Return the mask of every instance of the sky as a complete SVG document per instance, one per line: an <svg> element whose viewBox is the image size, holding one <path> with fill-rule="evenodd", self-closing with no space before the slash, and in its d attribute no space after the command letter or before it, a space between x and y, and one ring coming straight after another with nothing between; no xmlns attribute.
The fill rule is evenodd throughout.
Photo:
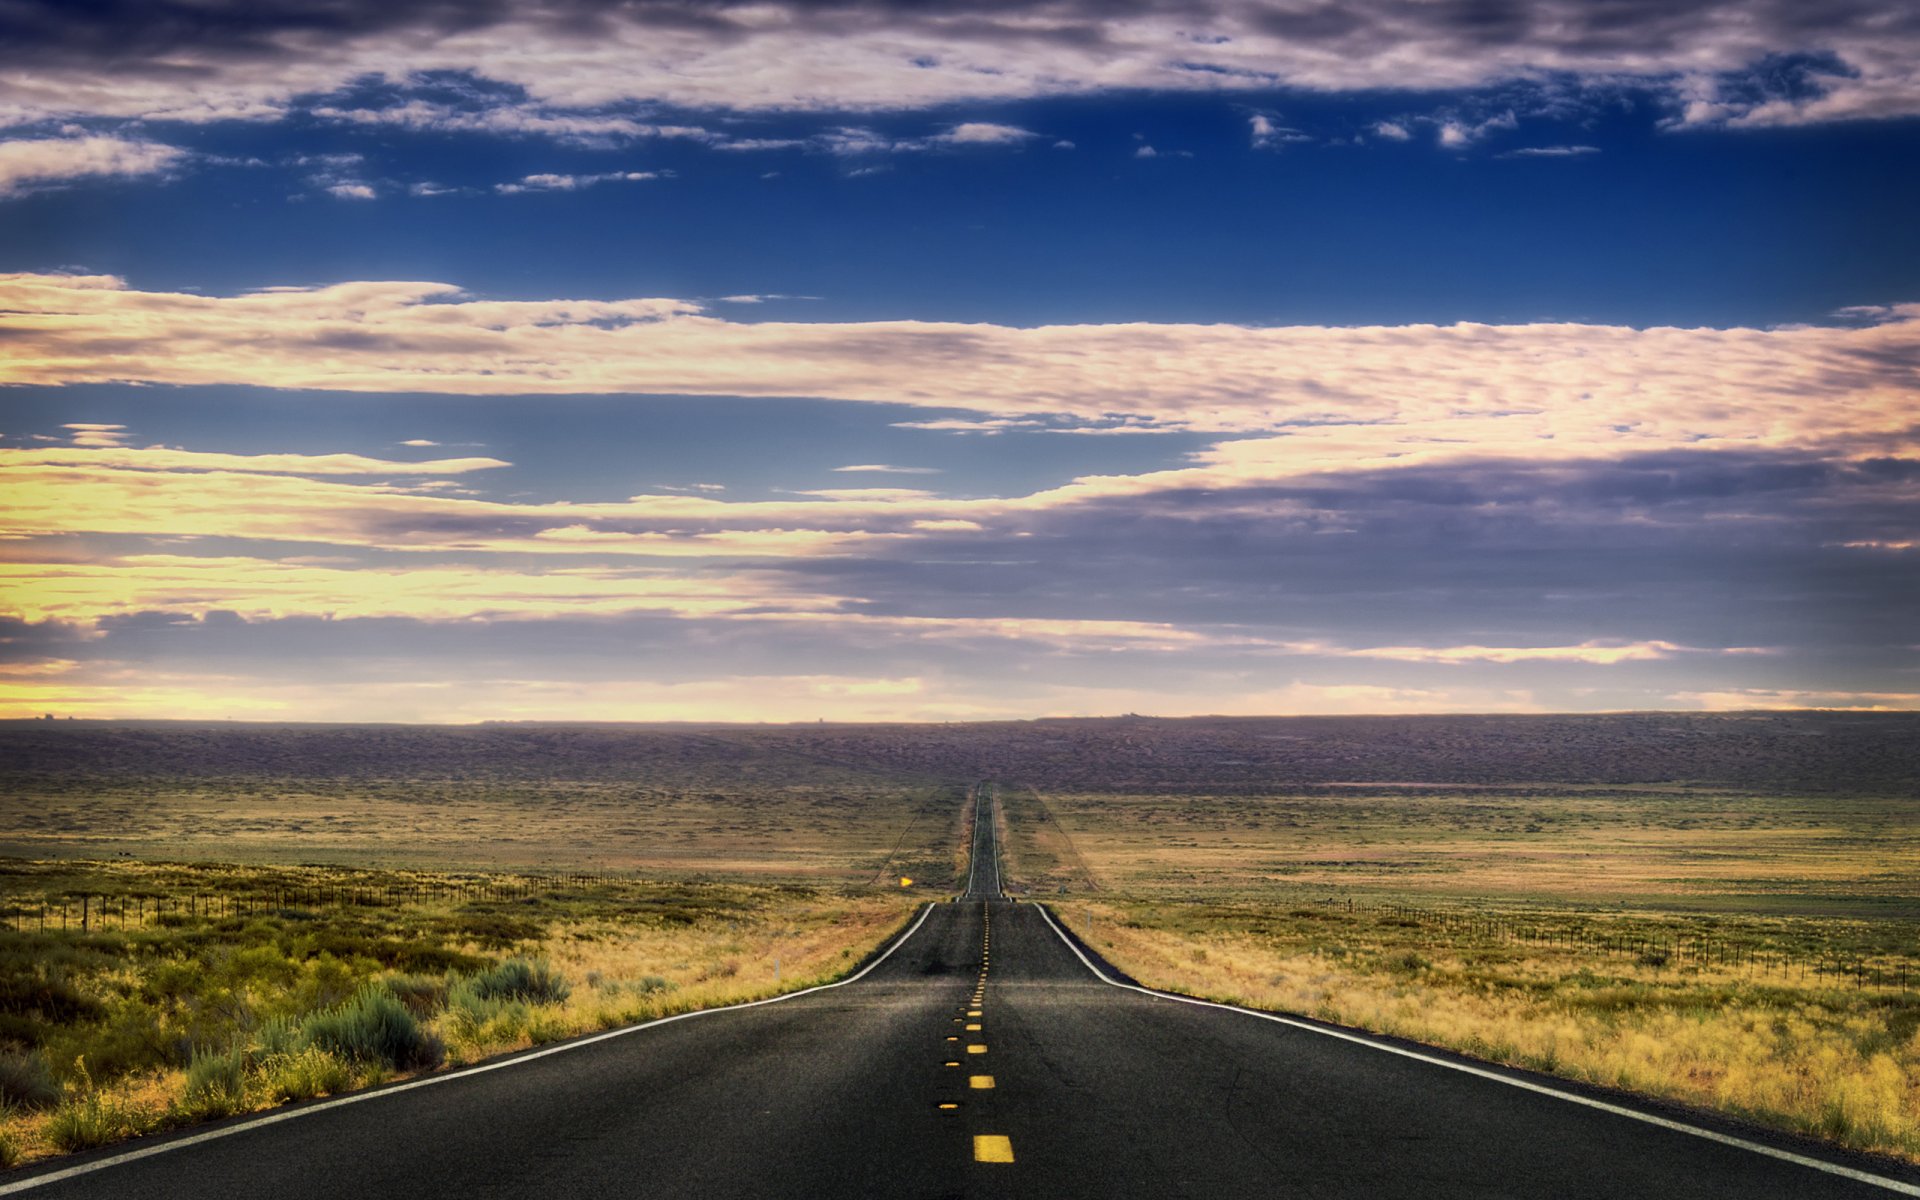
<svg viewBox="0 0 1920 1200"><path fill-rule="evenodd" d="M488 720L919 721L1109 715L1920 708L1920 11L1899 0L1549 0L772 2L24 0L0 8L0 716L458 722Z"/></svg>

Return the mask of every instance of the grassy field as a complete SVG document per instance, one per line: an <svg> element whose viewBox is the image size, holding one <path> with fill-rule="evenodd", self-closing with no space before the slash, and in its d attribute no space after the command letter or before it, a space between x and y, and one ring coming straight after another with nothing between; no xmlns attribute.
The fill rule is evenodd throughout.
<svg viewBox="0 0 1920 1200"><path fill-rule="evenodd" d="M851 886L893 874L934 875L950 864L959 790L924 776L837 762L809 752L761 747L745 735L575 727L556 729L246 726L155 726L0 722L0 855L34 858L188 858L243 862L640 873L664 877L750 877Z"/></svg>
<svg viewBox="0 0 1920 1200"><path fill-rule="evenodd" d="M0 866L0 1044L0 1161L7 1164L319 1095L666 1014L763 996L836 978L898 927L921 895L898 888L832 889L815 885L681 881L195 864L11 861Z"/></svg>
<svg viewBox="0 0 1920 1200"><path fill-rule="evenodd" d="M969 782L996 777L1011 885L1047 900L1120 966L1151 984L1393 1032L1495 1059L1718 1108L1855 1146L1920 1157L1920 718L1909 714L1788 714L1045 721L958 726L516 726L443 728L0 722L0 901L0 1161L29 1157L342 1088L673 1010L741 999L837 973L894 929L917 897L940 894L964 863Z"/></svg>
<svg viewBox="0 0 1920 1200"><path fill-rule="evenodd" d="M1221 795L1044 794L1003 786L1011 872L1120 968L1151 986L1376 1030L1593 1083L1680 1100L1861 1149L1920 1159L1920 799L1890 797L1769 795L1686 788L1596 786L1481 789L1377 785Z"/></svg>

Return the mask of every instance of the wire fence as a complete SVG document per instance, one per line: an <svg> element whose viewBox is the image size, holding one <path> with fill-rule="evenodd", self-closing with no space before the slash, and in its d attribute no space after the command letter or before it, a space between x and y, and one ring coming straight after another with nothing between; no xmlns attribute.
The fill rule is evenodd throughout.
<svg viewBox="0 0 1920 1200"><path fill-rule="evenodd" d="M180 920L219 920L330 908L392 909L412 905L514 902L538 898L553 898L600 888L604 882L600 876L577 873L558 873L532 876L493 877L481 876L395 881L306 881L244 885L232 888L179 891L129 890L109 892L66 891L25 897L15 895L0 903L0 934L54 930L83 933L132 930Z"/></svg>

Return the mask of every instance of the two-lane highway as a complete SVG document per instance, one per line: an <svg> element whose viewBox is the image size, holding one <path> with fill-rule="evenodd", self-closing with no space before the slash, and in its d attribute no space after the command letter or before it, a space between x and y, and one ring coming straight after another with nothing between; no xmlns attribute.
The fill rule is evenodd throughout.
<svg viewBox="0 0 1920 1200"><path fill-rule="evenodd" d="M977 789L973 862L962 898L929 907L886 957L852 982L788 999L667 1022L411 1087L233 1125L128 1162L108 1151L87 1174L9 1180L48 1197L225 1197L288 1200L394 1195L425 1197L1163 1197L1858 1197L1920 1193L1912 1178L1849 1177L1531 1089L1560 1086L1512 1072L1469 1072L1439 1056L1413 1057L1315 1029L1145 994L1100 979L1038 905L1003 900L993 804Z"/></svg>

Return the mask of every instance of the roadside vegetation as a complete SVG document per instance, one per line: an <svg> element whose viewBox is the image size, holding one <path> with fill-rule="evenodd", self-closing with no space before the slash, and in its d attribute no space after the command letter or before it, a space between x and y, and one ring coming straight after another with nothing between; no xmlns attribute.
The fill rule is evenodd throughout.
<svg viewBox="0 0 1920 1200"><path fill-rule="evenodd" d="M1716 919L1717 945L1746 948L1722 962L1697 962L1671 947L1691 921L1668 914L1509 910L1466 914L1457 923L1398 915L1398 906L1348 912L1343 905L1262 901L1180 903L1111 900L1057 905L1067 923L1118 967L1150 986L1265 1010L1295 1013L1458 1050L1479 1058L1716 1109L1778 1128L1819 1136L1853 1148L1920 1159L1920 966L1910 927L1820 919ZM1875 963L1863 977L1845 965Z"/></svg>
<svg viewBox="0 0 1920 1200"><path fill-rule="evenodd" d="M1002 791L1012 875L1118 967L1149 986L1396 1035L1493 1061L1705 1107L1854 1148L1920 1158L1920 800L1902 796L1757 794L1683 786L1562 785L1470 789L1426 783L1210 794Z"/></svg>
<svg viewBox="0 0 1920 1200"><path fill-rule="evenodd" d="M5 1165L354 1088L669 1014L766 996L836 979L897 928L918 898L912 891L745 883L359 871L323 868L17 861L0 862L0 1158Z"/></svg>

